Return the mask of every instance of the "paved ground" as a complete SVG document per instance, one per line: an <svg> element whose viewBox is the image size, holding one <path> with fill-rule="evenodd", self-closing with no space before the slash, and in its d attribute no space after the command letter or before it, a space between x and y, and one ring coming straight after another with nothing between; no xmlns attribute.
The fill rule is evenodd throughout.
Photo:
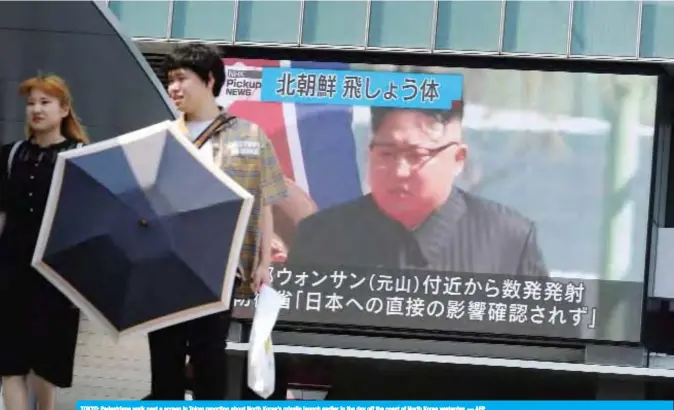
<svg viewBox="0 0 674 410"><path fill-rule="evenodd" d="M97 327L83 317L81 322L75 361L74 384L71 389L60 390L58 393L56 410L73 410L77 399L140 399L149 393L150 374L148 345L146 337L133 337L116 344Z"/></svg>
<svg viewBox="0 0 674 410"><path fill-rule="evenodd" d="M139 399L148 394L150 381L149 354L146 337L133 337L116 344L98 328L83 317L81 322L76 353L74 376L74 384L72 388L57 391L57 399L56 410L71 410L75 408L75 404L78 399ZM1 399L0 410L5 410Z"/></svg>

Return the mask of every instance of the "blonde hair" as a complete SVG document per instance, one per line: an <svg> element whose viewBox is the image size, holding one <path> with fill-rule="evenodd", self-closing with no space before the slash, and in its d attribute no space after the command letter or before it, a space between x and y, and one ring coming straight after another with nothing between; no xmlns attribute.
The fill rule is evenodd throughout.
<svg viewBox="0 0 674 410"><path fill-rule="evenodd" d="M19 94L24 97L28 96L34 89L41 91L59 100L61 107L68 109L68 115L62 120L61 127L61 132L65 137L70 138L83 143L88 143L89 139L82 125L73 108L73 99L69 89L64 79L56 75L50 74L48 75L39 75L25 80L19 87ZM29 124L26 124L25 129L26 137L30 138L32 134Z"/></svg>

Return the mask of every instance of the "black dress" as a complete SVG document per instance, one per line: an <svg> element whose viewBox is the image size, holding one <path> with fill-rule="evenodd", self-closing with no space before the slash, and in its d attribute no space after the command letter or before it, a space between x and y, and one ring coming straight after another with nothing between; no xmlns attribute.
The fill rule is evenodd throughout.
<svg viewBox="0 0 674 410"><path fill-rule="evenodd" d="M11 173L8 178L7 165L11 144L3 146L0 152L0 211L7 213L5 227L0 237L0 376L26 375L31 371L58 387L70 387L72 383L75 351L79 324L79 310L41 275L31 267L31 261L48 195L56 157L59 152L76 147L77 141L67 140L48 147L41 147L29 141L22 142L13 157Z"/></svg>

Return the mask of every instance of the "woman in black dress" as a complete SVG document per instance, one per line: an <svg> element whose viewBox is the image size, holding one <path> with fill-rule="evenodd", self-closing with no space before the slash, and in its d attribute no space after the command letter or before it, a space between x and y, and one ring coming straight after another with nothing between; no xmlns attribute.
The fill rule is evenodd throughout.
<svg viewBox="0 0 674 410"><path fill-rule="evenodd" d="M4 228L0 234L0 330L0 373L6 410L28 410L29 403L28 392L32 391L37 398L39 410L53 410L55 387L65 388L72 385L74 358L79 322L79 310L53 286L30 266L48 195L56 157L59 152L72 149L86 142L87 138L72 108L72 99L66 83L59 77L51 75L31 78L20 85L19 93L26 98L26 140L3 146L0 151L0 213L4 214Z"/></svg>

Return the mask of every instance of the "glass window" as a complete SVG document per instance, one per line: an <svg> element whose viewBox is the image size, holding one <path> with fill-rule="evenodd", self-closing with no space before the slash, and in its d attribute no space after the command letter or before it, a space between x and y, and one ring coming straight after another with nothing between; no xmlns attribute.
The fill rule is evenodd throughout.
<svg viewBox="0 0 674 410"><path fill-rule="evenodd" d="M167 37L168 33L169 1L123 1L109 1L109 8L119 19L126 34L133 37L146 37L163 38Z"/></svg>
<svg viewBox="0 0 674 410"><path fill-rule="evenodd" d="M638 2L628 1L576 1L574 5L573 16L571 46L571 54L578 55L627 56L635 56L636 50L636 42L638 27Z"/></svg>
<svg viewBox="0 0 674 410"><path fill-rule="evenodd" d="M653 58L674 58L674 41L672 41L672 29L674 26L674 3L655 1L649 1L643 3L640 49L640 57Z"/></svg>
<svg viewBox="0 0 674 410"><path fill-rule="evenodd" d="M239 1L236 41L267 43L297 43L298 39L300 7L302 2L295 0L278 0L270 1L248 0Z"/></svg>
<svg viewBox="0 0 674 410"><path fill-rule="evenodd" d="M390 1L372 1L371 6L369 32L368 45L375 47L406 48L416 48L423 49L430 48L432 29L431 23L434 10L434 2L428 1L409 1L403 0Z"/></svg>
<svg viewBox="0 0 674 410"><path fill-rule="evenodd" d="M367 12L367 2L362 0L346 1L313 1L305 1L303 22L302 43L307 44L364 46ZM348 22L348 29L345 29L345 22Z"/></svg>
<svg viewBox="0 0 674 410"><path fill-rule="evenodd" d="M570 1L520 1L508 0L506 4L503 51L511 52L545 54L555 54L566 55L568 30L570 7Z"/></svg>
<svg viewBox="0 0 674 410"><path fill-rule="evenodd" d="M231 41L234 18L234 2L230 0L226 1L222 0L216 1L192 0L187 1L186 0L175 1L174 6L171 37L175 38L188 39L198 39L216 41L216 40Z"/></svg>
<svg viewBox="0 0 674 410"><path fill-rule="evenodd" d="M439 2L438 11L436 41L436 49L460 50L498 51L498 47L502 1L453 1L443 0Z"/></svg>

